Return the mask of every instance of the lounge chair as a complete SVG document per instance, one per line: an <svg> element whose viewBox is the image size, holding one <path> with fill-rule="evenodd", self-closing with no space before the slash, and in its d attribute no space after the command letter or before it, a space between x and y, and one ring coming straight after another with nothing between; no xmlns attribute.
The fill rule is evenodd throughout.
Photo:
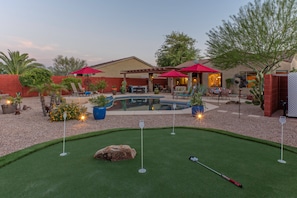
<svg viewBox="0 0 297 198"><path fill-rule="evenodd" d="M85 88L84 89L79 81L78 85L79 89L79 92L85 92L83 93L87 96L93 95L94 94L90 91L86 91Z"/></svg>
<svg viewBox="0 0 297 198"><path fill-rule="evenodd" d="M176 98L174 97L178 98L178 95L181 94L185 93L186 91L186 86L176 86L174 91L173 94L173 98Z"/></svg>
<svg viewBox="0 0 297 198"><path fill-rule="evenodd" d="M82 87L81 83L78 83L78 87L80 92L85 92L85 88Z"/></svg>
<svg viewBox="0 0 297 198"><path fill-rule="evenodd" d="M73 91L73 95L76 96L85 96L85 92L84 91L82 92L83 91L78 91L74 83L70 83Z"/></svg>
<svg viewBox="0 0 297 198"><path fill-rule="evenodd" d="M182 93L178 93L177 96L177 97L180 96L180 97L187 98L191 97L194 93L195 92L195 88L188 88L190 89L186 92Z"/></svg>

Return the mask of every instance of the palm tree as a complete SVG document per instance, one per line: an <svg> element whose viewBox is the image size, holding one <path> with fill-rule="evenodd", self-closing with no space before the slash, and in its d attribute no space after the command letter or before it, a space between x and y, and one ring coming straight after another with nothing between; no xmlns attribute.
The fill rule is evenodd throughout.
<svg viewBox="0 0 297 198"><path fill-rule="evenodd" d="M44 67L42 64L35 62L37 60L33 58L29 58L29 55L26 53L22 54L21 55L19 51L12 51L8 50L8 54L9 56L6 55L2 52L0 52L0 60L4 61L2 62L0 62L0 69L2 73L9 74L15 74L19 75L30 69L38 67Z"/></svg>
<svg viewBox="0 0 297 198"><path fill-rule="evenodd" d="M48 92L51 97L50 98L50 105L49 110L50 112L53 108L55 103L57 104L57 98L59 98L60 100L61 91L67 91L66 87L60 84L50 83L52 84L47 84L46 86L47 92L47 94Z"/></svg>
<svg viewBox="0 0 297 198"><path fill-rule="evenodd" d="M45 99L44 94L47 90L48 86L45 84L40 84L32 86L31 87L29 91L30 92L38 92L39 94L41 105L44 117L45 116L47 116L46 106L45 103Z"/></svg>

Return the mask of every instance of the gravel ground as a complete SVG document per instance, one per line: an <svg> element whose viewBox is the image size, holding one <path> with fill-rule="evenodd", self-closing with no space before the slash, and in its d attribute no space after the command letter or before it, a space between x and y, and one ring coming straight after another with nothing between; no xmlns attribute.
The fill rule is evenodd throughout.
<svg viewBox="0 0 297 198"><path fill-rule="evenodd" d="M261 109L257 106L241 103L240 108L241 114L239 119L239 104L227 104L221 100L219 105L216 99L208 102L219 107L205 112L203 119L199 121L189 114L176 114L176 119L175 126L189 126L221 129L244 135L272 141L280 143L281 137L281 126L279 122L279 116L282 115L282 111L278 111L271 117L264 117ZM1 128L0 137L0 156L2 156L42 142L60 138L63 136L63 122L50 122L48 117L43 117L39 98L34 97L32 98L23 98L23 105L27 105L32 108L25 111L21 111L21 115L7 114L2 114L2 110L0 110L0 124ZM66 122L66 135L70 136L95 131L113 128L138 128L138 123L141 118L145 121L145 128L172 126L172 115L159 114L157 115L107 115L105 119L96 121L91 115L85 122L80 122L76 120L71 120ZM297 122L296 118L287 118L287 122L284 125L284 144L297 147ZM47 103L50 98L46 98Z"/></svg>

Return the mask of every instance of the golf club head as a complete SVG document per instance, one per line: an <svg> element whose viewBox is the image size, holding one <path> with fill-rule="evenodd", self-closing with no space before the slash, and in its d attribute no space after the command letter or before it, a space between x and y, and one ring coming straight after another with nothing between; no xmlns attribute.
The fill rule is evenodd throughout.
<svg viewBox="0 0 297 198"><path fill-rule="evenodd" d="M189 159L190 161L197 162L198 160L198 158L194 156L190 156Z"/></svg>

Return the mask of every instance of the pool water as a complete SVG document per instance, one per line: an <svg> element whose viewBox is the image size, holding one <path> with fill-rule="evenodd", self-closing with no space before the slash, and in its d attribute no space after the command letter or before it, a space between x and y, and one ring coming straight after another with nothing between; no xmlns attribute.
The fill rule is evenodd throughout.
<svg viewBox="0 0 297 198"><path fill-rule="evenodd" d="M143 111L150 110L148 111L168 110L173 110L173 103L177 104L176 105L176 109L174 110L179 110L189 108L189 105L185 102L164 101L159 98L143 97L134 97L136 98L130 97L132 98L116 98L113 102L113 106L106 110L111 111Z"/></svg>

